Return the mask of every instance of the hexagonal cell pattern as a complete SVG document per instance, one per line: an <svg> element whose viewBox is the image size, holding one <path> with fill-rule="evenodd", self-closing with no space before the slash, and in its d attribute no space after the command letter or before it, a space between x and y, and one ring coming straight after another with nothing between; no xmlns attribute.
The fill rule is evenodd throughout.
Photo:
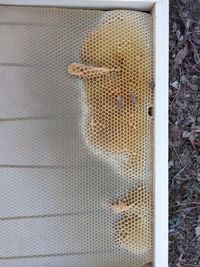
<svg viewBox="0 0 200 267"><path fill-rule="evenodd" d="M96 155L100 155L111 162L115 160L116 170L124 179L129 179L135 182L135 187L128 192L124 198L113 204L112 209L118 213L124 212L124 216L118 220L115 228L116 234L115 240L120 246L125 248L137 255L143 255L150 260L152 249L152 192L151 188L152 174L152 117L153 95L152 32L152 24L150 16L139 12L119 11L112 11L105 14L98 25L89 31L81 47L81 64L77 63L71 64L68 69L69 73L77 76L83 79L83 84L85 96L83 99L83 110L89 110L83 120L83 132L88 146Z"/></svg>
<svg viewBox="0 0 200 267"><path fill-rule="evenodd" d="M1 179L0 194L0 266L9 267L45 266L96 267L139 267L151 260L152 246L152 127L153 122L149 108L153 107L152 26L152 18L150 14L133 11L115 11L85 10L62 8L0 6L0 88L0 175ZM69 74L77 75L79 79Z"/></svg>
<svg viewBox="0 0 200 267"><path fill-rule="evenodd" d="M152 106L153 94L151 85L153 80L152 55L152 38L148 23L152 23L145 14L122 11L116 11L112 12L108 12L103 18L99 26L89 32L82 46L81 51L82 64L73 64L69 66L69 72L84 79L84 88L86 95L85 103L82 105L87 105L89 112L86 124L85 131L90 146L97 152L98 149L111 155L117 154L124 155L127 159L122 166L122 171L125 176L136 177L144 177L144 170L146 165L147 159L150 159L150 147L152 120L149 115L148 110Z"/></svg>
<svg viewBox="0 0 200 267"><path fill-rule="evenodd" d="M123 213L125 214L120 220L116 222L115 226L116 232L116 242L119 243L121 247L125 248L132 252L136 254L142 254L150 260L152 251L152 193L151 189L147 186L142 185L131 189L115 203L112 206L113 211L117 213Z"/></svg>

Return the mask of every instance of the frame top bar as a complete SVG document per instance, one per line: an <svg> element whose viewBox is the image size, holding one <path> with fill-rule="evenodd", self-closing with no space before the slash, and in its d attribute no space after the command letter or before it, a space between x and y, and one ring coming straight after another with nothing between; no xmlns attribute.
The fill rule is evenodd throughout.
<svg viewBox="0 0 200 267"><path fill-rule="evenodd" d="M145 11L149 11L153 8L154 4L158 2L162 2L162 0L109 0L83 0L85 1L77 0L0 0L0 5L12 5L33 6L48 6L63 7L76 8L107 9L132 9Z"/></svg>

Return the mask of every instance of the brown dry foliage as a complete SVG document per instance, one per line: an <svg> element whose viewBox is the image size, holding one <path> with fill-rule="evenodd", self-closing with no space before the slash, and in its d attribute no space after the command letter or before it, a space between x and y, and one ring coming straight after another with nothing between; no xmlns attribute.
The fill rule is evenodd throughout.
<svg viewBox="0 0 200 267"><path fill-rule="evenodd" d="M170 0L170 24L169 28L170 32L170 63L169 96L170 101L169 114L169 188L170 193L169 198L170 205L169 224L169 266L173 267L196 266L200 266L200 236L197 235L200 223L200 135L199 131L200 127L200 34L200 1L194 0Z"/></svg>

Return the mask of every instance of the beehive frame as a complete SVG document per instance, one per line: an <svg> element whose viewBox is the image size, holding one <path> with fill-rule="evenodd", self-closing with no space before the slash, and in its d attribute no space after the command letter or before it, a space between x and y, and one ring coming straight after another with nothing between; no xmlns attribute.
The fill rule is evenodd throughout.
<svg viewBox="0 0 200 267"><path fill-rule="evenodd" d="M155 84L154 113L154 195L154 267L168 267L168 162L168 83L168 0L126 0L122 1L116 0L87 0L83 1L75 0L12 0L0 0L0 5L18 5L41 6L49 6L81 8L110 9L115 9L119 8L124 9L132 9L151 12L154 20L154 62Z"/></svg>

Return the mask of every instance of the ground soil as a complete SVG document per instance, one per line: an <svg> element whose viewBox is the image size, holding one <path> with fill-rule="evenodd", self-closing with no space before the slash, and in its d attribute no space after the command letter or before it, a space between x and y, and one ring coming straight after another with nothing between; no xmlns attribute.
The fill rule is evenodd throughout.
<svg viewBox="0 0 200 267"><path fill-rule="evenodd" d="M169 98L170 102L169 107L169 206L169 267L200 266L200 0L170 0L170 23L169 27L170 35L170 41L169 54L170 60L169 83Z"/></svg>

